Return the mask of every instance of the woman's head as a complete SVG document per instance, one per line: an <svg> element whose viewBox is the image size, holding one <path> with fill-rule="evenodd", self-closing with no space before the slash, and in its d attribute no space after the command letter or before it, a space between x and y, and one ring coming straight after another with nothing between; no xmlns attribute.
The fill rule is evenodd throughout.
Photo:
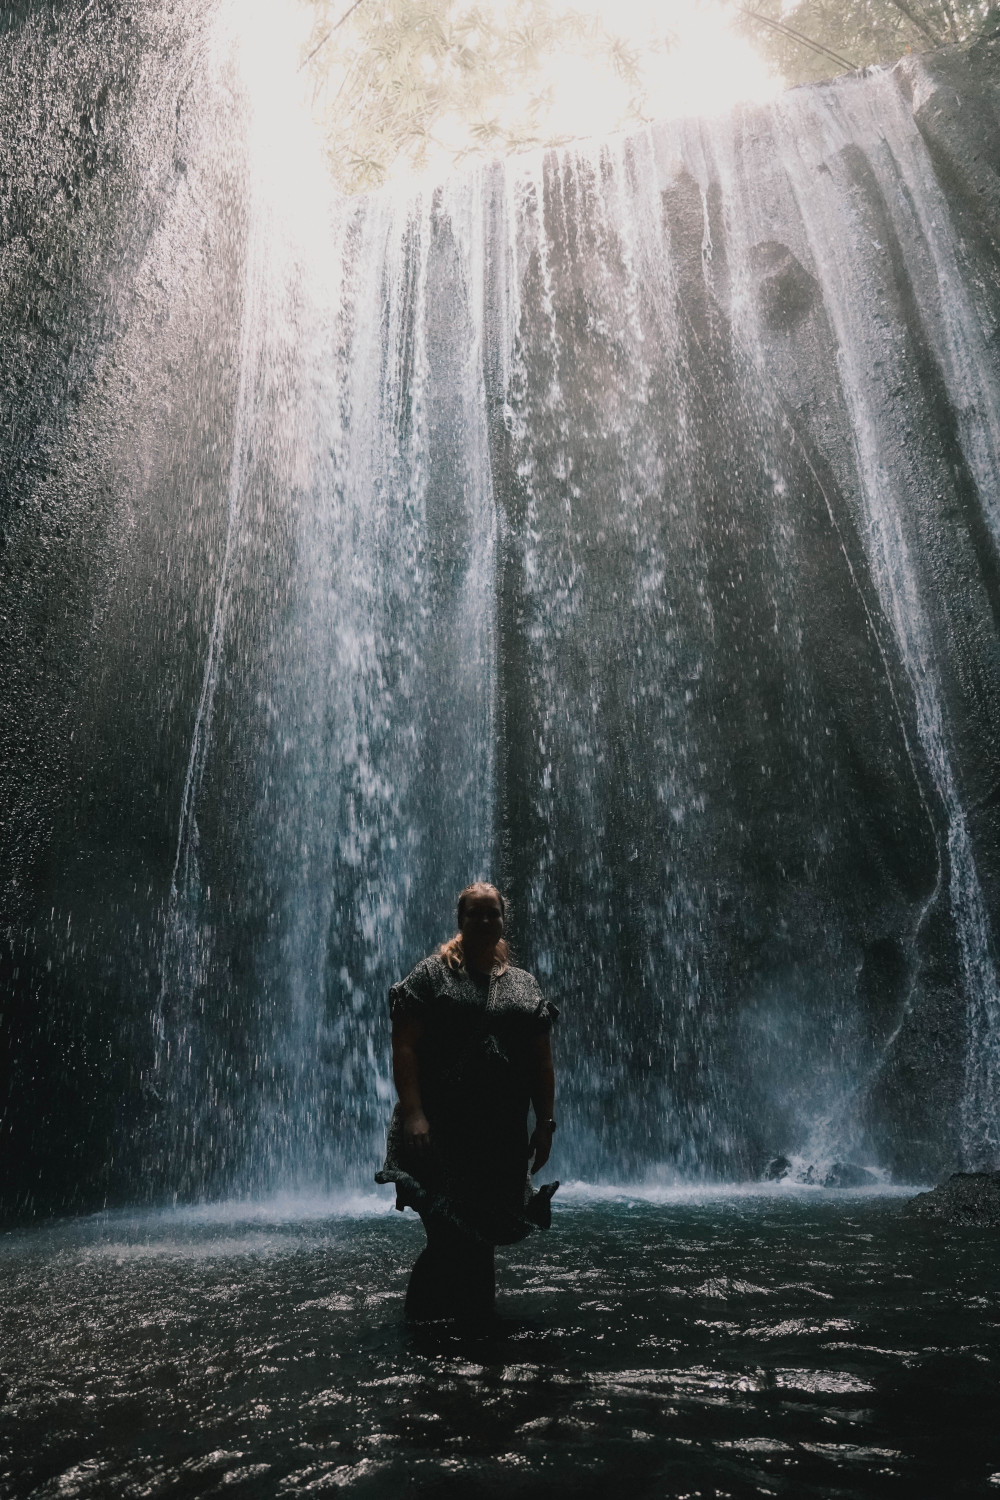
<svg viewBox="0 0 1000 1500"><path fill-rule="evenodd" d="M506 916L506 902L501 892L494 885L479 880L465 888L459 895L457 903L457 922L461 931L467 922L499 919L501 930Z"/></svg>
<svg viewBox="0 0 1000 1500"><path fill-rule="evenodd" d="M501 892L494 885L479 880L466 887L459 895L457 905L458 934L441 947L440 954L453 969L457 969L467 962L477 968L486 968L497 962L505 969L508 962L508 948L503 936L506 913L506 902Z"/></svg>

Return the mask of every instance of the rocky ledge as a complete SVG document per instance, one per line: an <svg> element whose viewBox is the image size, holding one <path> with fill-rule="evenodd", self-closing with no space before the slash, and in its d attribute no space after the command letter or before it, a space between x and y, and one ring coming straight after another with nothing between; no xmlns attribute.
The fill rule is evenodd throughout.
<svg viewBox="0 0 1000 1500"><path fill-rule="evenodd" d="M929 1191L918 1195L905 1204L903 1212L908 1216L946 1223L1000 1226L1000 1172L978 1172L974 1173L954 1173L948 1180Z"/></svg>

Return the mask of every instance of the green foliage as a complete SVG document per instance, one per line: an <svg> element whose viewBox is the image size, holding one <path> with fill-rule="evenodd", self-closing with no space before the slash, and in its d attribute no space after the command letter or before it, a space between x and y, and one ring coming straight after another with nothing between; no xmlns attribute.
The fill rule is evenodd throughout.
<svg viewBox="0 0 1000 1500"><path fill-rule="evenodd" d="M302 54L335 179L345 191L370 190L401 169L419 171L432 159L445 166L569 140L558 124L553 66L568 56L587 62L601 105L613 97L618 129L642 122L653 114L644 90L645 56L610 24L558 0L379 0L306 0L314 21ZM991 0L728 0L732 17L759 53L791 84L824 79L853 66L893 62L904 53L965 40L982 28ZM662 0L663 27L654 45L662 51L672 46L667 26L672 8L695 0ZM601 110L601 128L608 128L608 110Z"/></svg>
<svg viewBox="0 0 1000 1500"><path fill-rule="evenodd" d="M845 68L830 56L808 46L808 41L826 47L854 66L895 62L901 55L964 40L978 31L990 7L990 0L794 0L748 0L746 5L736 5L745 34L790 84L830 78ZM797 39L791 32L799 33L809 41ZM781 31L767 21L788 29Z"/></svg>
<svg viewBox="0 0 1000 1500"><path fill-rule="evenodd" d="M455 0L310 0L316 19L304 51L304 65L312 75L315 108L324 131L335 179L348 192L379 186L399 160L420 171L432 150L456 165L473 156L494 156L532 147L561 144L566 138L553 129L548 119L554 96L549 64L568 50L597 62L609 80L624 84L628 100L620 124L636 123L648 117L635 50L598 21L549 0L511 0L505 11Z"/></svg>

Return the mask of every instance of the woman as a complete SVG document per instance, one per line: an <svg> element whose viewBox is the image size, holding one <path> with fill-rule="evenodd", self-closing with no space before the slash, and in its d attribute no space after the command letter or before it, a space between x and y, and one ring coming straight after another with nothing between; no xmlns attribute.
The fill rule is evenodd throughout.
<svg viewBox="0 0 1000 1500"><path fill-rule="evenodd" d="M552 1145L554 1081L549 1032L558 1011L542 998L534 977L511 965L504 938L505 901L495 887L479 881L463 890L458 901L458 934L389 991L394 1079L399 1099L389 1127L386 1160L375 1181L396 1183L396 1209L412 1207L422 1216L428 1243L415 1264L406 1297L405 1314L412 1319L489 1316L495 1308L494 1249L550 1224L550 1201L558 1182L534 1190L528 1168L537 1173L548 1158ZM526 1123L529 1104L534 1108L535 1128L529 1140Z"/></svg>

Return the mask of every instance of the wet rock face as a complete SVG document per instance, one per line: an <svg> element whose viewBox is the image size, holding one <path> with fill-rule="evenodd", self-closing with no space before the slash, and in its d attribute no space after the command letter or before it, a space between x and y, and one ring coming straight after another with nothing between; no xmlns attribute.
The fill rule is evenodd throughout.
<svg viewBox="0 0 1000 1500"><path fill-rule="evenodd" d="M750 265L758 276L757 289L762 321L772 332L789 332L806 317L819 294L817 283L786 245L773 241L761 241L750 252Z"/></svg>
<svg viewBox="0 0 1000 1500"><path fill-rule="evenodd" d="M903 1212L907 1217L928 1221L961 1225L975 1225L994 1228L1000 1227L1000 1172L983 1172L979 1173L955 1173L944 1183L925 1193L919 1194L905 1205Z"/></svg>
<svg viewBox="0 0 1000 1500"><path fill-rule="evenodd" d="M900 82L912 101L915 121L933 156L939 177L961 222L971 230L980 245L997 244L1000 229L1000 113L997 76L1000 69L1000 34L986 34L968 49L949 49L920 58L906 59L897 66Z"/></svg>
<svg viewBox="0 0 1000 1500"><path fill-rule="evenodd" d="M238 347L246 221L245 152L238 143L244 105L226 59L205 46L213 9L199 0L170 0L154 12L141 1L108 7L68 4L7 7L0 22L6 62L0 82L0 259L6 291L0 331L6 419L0 432L0 885L0 1097L4 1097L0 1199L29 1208L130 1196L140 1182L155 995L177 820L224 526ZM240 863L238 847L211 836L232 876ZM224 793L207 814L206 833L225 803Z"/></svg>

